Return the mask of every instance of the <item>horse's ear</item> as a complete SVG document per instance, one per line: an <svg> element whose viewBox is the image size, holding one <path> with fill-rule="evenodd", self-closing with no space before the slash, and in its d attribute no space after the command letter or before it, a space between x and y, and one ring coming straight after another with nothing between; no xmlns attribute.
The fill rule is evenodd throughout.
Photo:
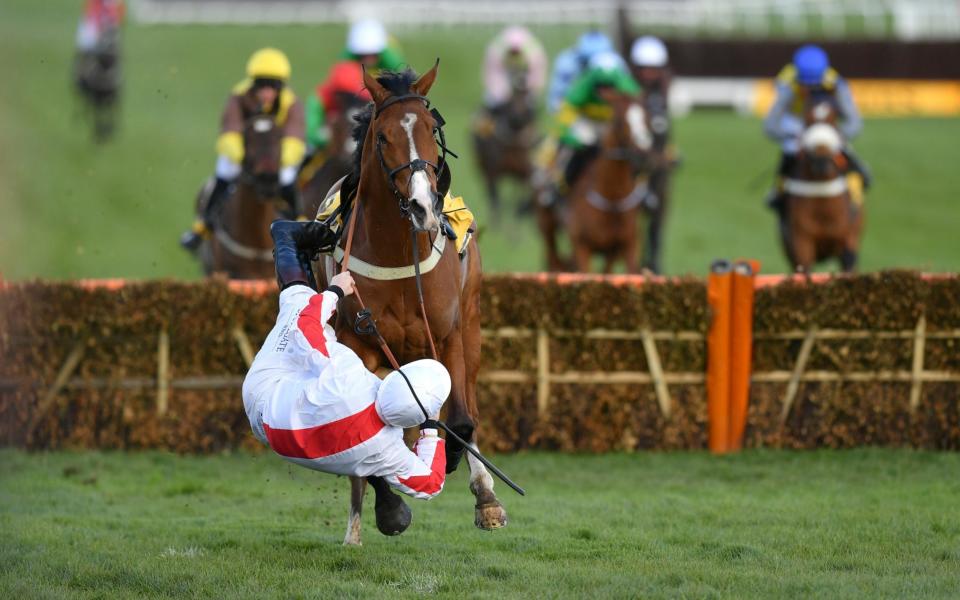
<svg viewBox="0 0 960 600"><path fill-rule="evenodd" d="M376 79L374 76L369 73L363 65L362 67L364 87L368 90L376 106L379 106L387 97L389 93Z"/></svg>
<svg viewBox="0 0 960 600"><path fill-rule="evenodd" d="M413 91L421 96L426 96L434 83L437 75L439 63L439 58L437 58L434 66L414 82L410 87Z"/></svg>

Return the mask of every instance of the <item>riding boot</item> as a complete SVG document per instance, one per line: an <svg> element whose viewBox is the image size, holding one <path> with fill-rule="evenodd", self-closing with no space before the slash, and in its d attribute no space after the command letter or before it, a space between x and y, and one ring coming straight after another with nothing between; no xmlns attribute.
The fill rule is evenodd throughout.
<svg viewBox="0 0 960 600"><path fill-rule="evenodd" d="M851 170L858 173L862 178L864 190L868 190L871 186L872 182L872 174L870 170L854 151L850 146L844 148L842 152L848 163Z"/></svg>
<svg viewBox="0 0 960 600"><path fill-rule="evenodd" d="M274 257L278 286L281 291L295 284L306 285L317 291L317 285L310 265L311 251L306 249L304 232L310 223L294 221L277 220L270 225L270 233L274 243Z"/></svg>
<svg viewBox="0 0 960 600"><path fill-rule="evenodd" d="M297 219L300 215L300 193L296 183L291 183L280 188L280 197L287 202L289 209L282 212L287 219Z"/></svg>
<svg viewBox="0 0 960 600"><path fill-rule="evenodd" d="M202 242L213 230L213 218L227 194L231 181L217 177L213 186L206 200L201 206L201 214L195 221L191 229L180 236L180 246L194 253Z"/></svg>

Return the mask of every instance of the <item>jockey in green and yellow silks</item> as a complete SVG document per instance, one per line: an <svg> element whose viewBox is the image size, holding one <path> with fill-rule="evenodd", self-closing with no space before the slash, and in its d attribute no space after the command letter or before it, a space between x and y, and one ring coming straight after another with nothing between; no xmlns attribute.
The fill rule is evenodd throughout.
<svg viewBox="0 0 960 600"><path fill-rule="evenodd" d="M245 152L243 133L247 122L258 115L270 116L281 133L278 180L280 185L280 196L287 201L294 214L298 208L297 190L295 186L296 174L305 152L303 106L287 85L291 72L291 66L285 54L274 48L263 48L252 55L246 66L246 78L234 87L223 111L221 119L221 132L216 143L217 159L214 182L192 228L181 236L180 243L186 250L195 251L203 239L211 234L214 217L231 184L240 176Z"/></svg>
<svg viewBox="0 0 960 600"><path fill-rule="evenodd" d="M799 139L804 129L804 104L809 99L829 99L836 108L838 118L837 127L847 143L843 152L852 171L859 173L863 180L863 186L868 187L871 180L866 166L854 153L849 142L862 132L863 123L847 83L830 64L826 52L816 45L804 45L795 52L792 62L781 70L776 79L776 98L763 123L764 130L768 137L780 143L781 155L777 181L774 190L768 195L767 204L779 212L783 211L784 197L782 190L782 180L793 172L799 147Z"/></svg>
<svg viewBox="0 0 960 600"><path fill-rule="evenodd" d="M552 183L561 194L575 171L573 157L584 153L579 151L594 148L599 142L601 129L613 116L613 108L601 97L600 90L607 87L629 96L638 96L642 89L629 73L626 64L618 54L611 51L597 54L590 60L588 68L570 87L556 114L553 132L544 141L537 153L538 172L535 176L534 185L542 189ZM553 199L541 195L540 202L552 205Z"/></svg>
<svg viewBox="0 0 960 600"><path fill-rule="evenodd" d="M336 88L335 91L360 95L362 91L362 78L354 90L345 89L335 80L337 71L336 67L344 62L354 62L362 65L375 76L381 70L398 71L406 62L399 51L396 42L390 37L380 21L370 19L358 21L352 25L348 33L346 46L339 58L338 62L324 81L317 85L315 93L310 95L306 103L306 115L307 141L312 151L323 150L329 142L329 129L327 125L327 118L331 112L335 112L339 108L330 105L330 95L324 94L323 90Z"/></svg>

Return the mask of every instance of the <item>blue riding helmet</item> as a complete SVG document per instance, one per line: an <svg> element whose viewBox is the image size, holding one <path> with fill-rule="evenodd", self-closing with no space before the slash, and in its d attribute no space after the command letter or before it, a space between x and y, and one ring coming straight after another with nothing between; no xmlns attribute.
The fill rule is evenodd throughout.
<svg viewBox="0 0 960 600"><path fill-rule="evenodd" d="M809 44L801 47L796 51L793 57L793 63L797 71L797 81L803 85L815 85L820 83L825 73L829 67L829 61L827 53L820 47L815 45Z"/></svg>
<svg viewBox="0 0 960 600"><path fill-rule="evenodd" d="M609 38L603 32L592 30L581 35L577 44L577 53L582 61L588 61L593 56L601 52L613 51L613 46Z"/></svg>

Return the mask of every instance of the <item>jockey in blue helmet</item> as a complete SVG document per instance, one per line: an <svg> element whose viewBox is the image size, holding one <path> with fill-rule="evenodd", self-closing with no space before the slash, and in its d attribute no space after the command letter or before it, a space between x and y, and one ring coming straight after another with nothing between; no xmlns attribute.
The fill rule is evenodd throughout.
<svg viewBox="0 0 960 600"><path fill-rule="evenodd" d="M566 49L559 54L555 60L553 72L548 90L547 107L551 113L556 112L560 107L569 88L578 77L586 71L591 59L598 54L613 51L613 46L606 34L596 30L591 30L581 35L575 46Z"/></svg>
<svg viewBox="0 0 960 600"><path fill-rule="evenodd" d="M794 54L792 62L781 70L776 79L776 98L763 123L765 133L772 139L780 143L782 152L775 189L768 195L767 204L779 212L783 213L785 196L782 187L783 179L791 174L796 164L796 156L799 149L799 138L805 126L803 113L805 100L810 97L832 100L838 112L838 128L848 143L862 131L862 120L854 103L848 84L830 65L827 53L819 46L809 44L800 47ZM860 174L865 188L869 186L870 180L869 171L847 143L843 151L852 171Z"/></svg>

